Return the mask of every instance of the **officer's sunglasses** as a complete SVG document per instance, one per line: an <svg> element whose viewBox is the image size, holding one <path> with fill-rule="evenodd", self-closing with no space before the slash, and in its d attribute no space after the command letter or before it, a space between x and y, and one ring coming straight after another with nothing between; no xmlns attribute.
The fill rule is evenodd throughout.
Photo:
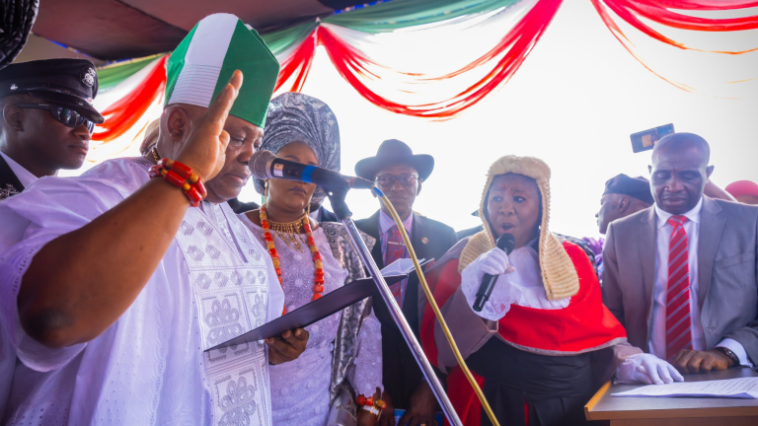
<svg viewBox="0 0 758 426"><path fill-rule="evenodd" d="M51 115L58 121L66 126L75 128L83 124L84 124L92 135L95 125L95 123L86 118L79 112L71 108L53 104L41 103L37 104L25 103L16 104L16 106L23 108L28 108L45 110L50 111Z"/></svg>

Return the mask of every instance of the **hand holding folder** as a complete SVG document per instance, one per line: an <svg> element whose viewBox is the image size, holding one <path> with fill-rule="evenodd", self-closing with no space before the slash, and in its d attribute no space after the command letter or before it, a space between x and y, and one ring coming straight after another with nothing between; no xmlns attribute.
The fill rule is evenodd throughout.
<svg viewBox="0 0 758 426"><path fill-rule="evenodd" d="M309 303L259 327L206 350L209 351L250 342L279 337L287 331L305 327L349 306L371 295L375 285L371 277L354 281ZM387 284L391 285L404 279L415 269L410 259L399 259L383 269L382 274ZM421 260L422 265L427 262Z"/></svg>

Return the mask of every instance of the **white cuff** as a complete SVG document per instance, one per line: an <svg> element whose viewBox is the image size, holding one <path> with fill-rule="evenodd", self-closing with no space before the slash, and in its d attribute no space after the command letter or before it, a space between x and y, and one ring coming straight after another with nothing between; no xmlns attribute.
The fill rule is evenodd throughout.
<svg viewBox="0 0 758 426"><path fill-rule="evenodd" d="M731 338L724 338L720 343L715 346L718 347L722 347L731 350L738 358L741 366L747 366L751 368L753 367L753 365L748 358L747 354L743 346L737 341Z"/></svg>
<svg viewBox="0 0 758 426"><path fill-rule="evenodd" d="M489 298L485 303L482 310L478 312L473 309L477 297L476 294L481 283L481 278L477 272L476 265L473 263L464 269L461 275L462 279L461 289L469 307L476 315L483 319L496 322L505 316L510 309L512 299L507 288L508 284L502 280L502 275L497 275L495 286Z"/></svg>

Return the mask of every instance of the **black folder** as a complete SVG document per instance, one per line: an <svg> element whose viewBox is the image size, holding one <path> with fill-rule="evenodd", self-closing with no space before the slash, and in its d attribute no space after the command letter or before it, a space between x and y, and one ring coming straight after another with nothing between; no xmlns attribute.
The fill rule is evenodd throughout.
<svg viewBox="0 0 758 426"><path fill-rule="evenodd" d="M257 328L206 350L205 352L245 343L257 341L280 335L286 331L307 326L349 306L371 295L375 287L374 280L371 278L357 280L325 295L319 299L311 302ZM386 284L391 285L404 279L409 275L393 275L384 277Z"/></svg>

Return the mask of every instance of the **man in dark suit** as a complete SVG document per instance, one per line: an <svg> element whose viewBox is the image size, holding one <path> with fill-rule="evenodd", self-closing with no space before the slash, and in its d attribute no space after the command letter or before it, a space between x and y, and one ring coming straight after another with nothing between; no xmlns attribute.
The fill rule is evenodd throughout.
<svg viewBox="0 0 758 426"><path fill-rule="evenodd" d="M77 169L81 167L88 151L89 143L95 123L102 123L105 119L91 106L98 89L98 77L94 66L91 61L80 59L52 59L12 64L0 71L0 108L3 112L0 127L0 201L22 191L39 177L56 175L59 169Z"/></svg>
<svg viewBox="0 0 758 426"><path fill-rule="evenodd" d="M665 137L656 144L652 154L651 187L655 201L653 206L610 224L604 249L604 302L626 328L631 347L617 346L617 359L623 359L633 351L652 353L632 356L649 356L650 365L669 363L684 373L695 373L741 366L753 366L758 359L758 288L756 275L758 238L758 207L705 197L702 192L714 167L709 165L710 147L702 137L688 133L677 133ZM658 382L655 367L646 372L651 382Z"/></svg>
<svg viewBox="0 0 758 426"><path fill-rule="evenodd" d="M434 168L434 158L428 155L414 155L410 147L398 140L387 140L382 143L376 156L359 161L355 168L356 175L375 182L377 186L389 199L403 221L403 225L410 237L413 248L419 259L440 259L457 241L454 230L448 226L412 211L413 203ZM393 407L407 410L399 424L421 424L432 425L436 400L379 293L375 292L373 300L375 314L382 324L383 385ZM369 218L356 221L356 227L378 240L371 253L378 266L382 268L397 259L409 257L394 222L385 207ZM416 276L412 277L392 286L393 293L410 325L417 335L419 327L418 310L420 288ZM382 416L379 424L393 424L394 420L390 421L392 410L385 410L390 416Z"/></svg>

